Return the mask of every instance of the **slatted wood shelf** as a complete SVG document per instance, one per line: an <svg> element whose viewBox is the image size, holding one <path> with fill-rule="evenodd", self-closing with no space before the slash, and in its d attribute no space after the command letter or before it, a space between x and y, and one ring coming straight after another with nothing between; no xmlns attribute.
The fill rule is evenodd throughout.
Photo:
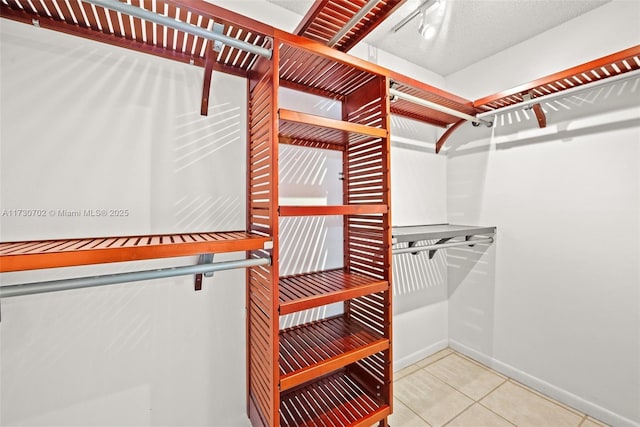
<svg viewBox="0 0 640 427"><path fill-rule="evenodd" d="M0 243L0 272L5 272L108 263L194 255L206 253L217 253L256 250L264 248L271 238L239 231L224 232L134 236L14 242Z"/></svg>
<svg viewBox="0 0 640 427"><path fill-rule="evenodd" d="M605 79L620 75L640 69L640 45L632 47L544 77L535 80L515 87L502 92L473 101L475 106L480 112L487 112L524 102L523 96L529 94L531 98L535 98L553 94Z"/></svg>
<svg viewBox="0 0 640 427"><path fill-rule="evenodd" d="M211 41L187 33L108 9L82 2L66 2L62 0L45 0L33 2L20 2L16 0L6 0L0 4L0 15L5 18L27 23L31 26L36 19L39 27L46 28L174 60L204 66L208 56L213 56L214 68L224 72L244 76L256 61L257 55L253 54L225 45L220 52L213 52ZM225 35L262 47L268 47L270 43L269 37L273 37L273 28L257 21L247 18L206 2L196 2L188 0L144 0L133 5L149 11L164 14L175 19L207 30L214 22L223 26L221 33Z"/></svg>
<svg viewBox="0 0 640 427"><path fill-rule="evenodd" d="M378 292L389 290L389 282L359 273L348 272L343 269L332 269L318 272L280 277L279 282L280 314L283 315L332 303L339 302Z"/></svg>
<svg viewBox="0 0 640 427"><path fill-rule="evenodd" d="M312 6L294 32L297 34L327 45L337 34L361 9L367 5L368 0L352 0L348 2L332 0L317 0ZM341 51L347 52L372 31L407 0L386 0L379 2L367 13L354 24L332 47Z"/></svg>
<svg viewBox="0 0 640 427"><path fill-rule="evenodd" d="M280 355L281 391L287 390L303 383L327 374L361 359L372 355L389 348L389 340L359 323L348 319L345 314L286 329L280 332Z"/></svg>
<svg viewBox="0 0 640 427"><path fill-rule="evenodd" d="M350 205L306 206L297 206L283 205L279 206L279 214L281 217L290 216L317 216L340 215L356 215L379 214L383 214L388 212L388 206L380 204L354 204Z"/></svg>
<svg viewBox="0 0 640 427"><path fill-rule="evenodd" d="M279 85L336 99L343 99L379 76L387 75L388 70L355 57L343 53L313 41L276 30L274 35L282 42L279 51Z"/></svg>
<svg viewBox="0 0 640 427"><path fill-rule="evenodd" d="M393 83L393 88L406 94L453 109L466 114L475 115L477 111L473 106L471 101L452 94L395 72L390 72ZM446 127L460 121L458 117L401 99L393 100L393 97L390 106L391 113L420 121L441 127Z"/></svg>
<svg viewBox="0 0 640 427"><path fill-rule="evenodd" d="M357 380L345 370L321 379L314 383L294 389L282 395L280 407L281 427L306 426L370 426L390 415L391 409L388 405L380 403L378 399L365 390Z"/></svg>
<svg viewBox="0 0 640 427"><path fill-rule="evenodd" d="M299 112L283 109L279 109L279 142L297 145L309 145L321 148L333 148L333 146L344 146L348 144L373 139L385 138L388 133L386 129L378 128L345 121L336 120Z"/></svg>

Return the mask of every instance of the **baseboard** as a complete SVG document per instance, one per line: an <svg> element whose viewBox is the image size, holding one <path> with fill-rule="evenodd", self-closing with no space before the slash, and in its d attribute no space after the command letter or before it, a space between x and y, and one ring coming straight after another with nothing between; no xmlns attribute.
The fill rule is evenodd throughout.
<svg viewBox="0 0 640 427"><path fill-rule="evenodd" d="M447 348L448 344L449 344L448 340L441 340L427 347L403 357L397 359L397 354L394 354L393 368L394 372L404 368L417 362L443 349Z"/></svg>
<svg viewBox="0 0 640 427"><path fill-rule="evenodd" d="M575 409L612 426L619 427L640 427L639 423L604 408L556 386L524 372L518 369L462 344L454 340L449 339L449 346L453 349L531 388Z"/></svg>

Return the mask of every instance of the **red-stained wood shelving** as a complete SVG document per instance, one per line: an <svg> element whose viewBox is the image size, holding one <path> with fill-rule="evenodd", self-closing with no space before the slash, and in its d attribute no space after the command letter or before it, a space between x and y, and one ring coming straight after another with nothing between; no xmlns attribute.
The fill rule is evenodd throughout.
<svg viewBox="0 0 640 427"><path fill-rule="evenodd" d="M351 0L347 2L339 0L320 0L315 1L294 32L299 35L326 44L332 40L338 33L359 11L367 5L368 0ZM372 31L407 0L381 0L367 13L363 16L337 41L333 47L341 51L347 52Z"/></svg>
<svg viewBox="0 0 640 427"><path fill-rule="evenodd" d="M358 322L351 320L344 315L341 315L286 329L280 332L280 370L281 374L280 387L284 391L314 379L385 350L389 349L389 340Z"/></svg>
<svg viewBox="0 0 640 427"><path fill-rule="evenodd" d="M342 268L281 277L279 283L280 313L284 315L324 305L343 301L377 292L389 291L389 282L360 273L347 271Z"/></svg>
<svg viewBox="0 0 640 427"><path fill-rule="evenodd" d="M270 238L241 231L197 233L114 237L14 242L0 242L0 272L20 271L40 269L152 259L196 255L200 254L245 251L263 249Z"/></svg>

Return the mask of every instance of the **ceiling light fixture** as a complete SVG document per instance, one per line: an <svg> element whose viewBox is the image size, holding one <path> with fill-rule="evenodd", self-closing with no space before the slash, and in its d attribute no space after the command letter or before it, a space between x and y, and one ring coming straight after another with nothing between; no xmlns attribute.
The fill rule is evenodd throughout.
<svg viewBox="0 0 640 427"><path fill-rule="evenodd" d="M445 2L442 0L427 0L422 3L411 13L393 27L391 31L394 33L398 31L413 19L417 16L422 13L421 23L420 27L422 27L422 22L426 21L425 19L428 12L435 6L439 5Z"/></svg>

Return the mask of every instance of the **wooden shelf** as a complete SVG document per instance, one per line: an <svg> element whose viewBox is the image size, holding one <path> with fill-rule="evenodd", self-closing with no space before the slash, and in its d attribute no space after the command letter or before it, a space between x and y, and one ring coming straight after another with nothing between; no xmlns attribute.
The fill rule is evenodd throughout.
<svg viewBox="0 0 640 427"><path fill-rule="evenodd" d="M496 226L475 226L447 224L435 224L433 225L405 226L392 228L392 243L415 242L425 240L448 239L458 237L491 234L496 234Z"/></svg>
<svg viewBox="0 0 640 427"><path fill-rule="evenodd" d="M341 149L348 144L378 138L385 138L389 132L385 129L367 126L360 124L326 118L319 116L283 109L279 109L279 143L309 146L331 149Z"/></svg>
<svg viewBox="0 0 640 427"><path fill-rule="evenodd" d="M280 332L280 366L281 380L280 387L283 391L320 377L354 362L389 348L389 340L359 323L348 319L344 314L311 323L286 329Z"/></svg>
<svg viewBox="0 0 640 427"><path fill-rule="evenodd" d="M479 99L474 102L474 106L481 112L487 112L524 102L523 96L529 94L531 98L535 98L560 92L601 80L613 77L640 69L640 45L632 47L559 72L543 77L496 94Z"/></svg>
<svg viewBox="0 0 640 427"><path fill-rule="evenodd" d="M282 427L304 426L323 426L327 425L344 426L370 426L391 414L391 408L387 405L381 404L377 398L366 391L357 380L346 372L346 370L321 379L314 383L293 390L282 395L280 406L280 422Z"/></svg>
<svg viewBox="0 0 640 427"><path fill-rule="evenodd" d="M34 241L0 243L0 272L18 271L140 260L195 255L207 253L216 253L246 251L263 249L270 238L239 231L222 232L114 237Z"/></svg>
<svg viewBox="0 0 640 427"><path fill-rule="evenodd" d="M475 115L477 111L473 106L471 101L426 84L395 72L390 71L394 89L409 95L450 108L469 115ZM398 99L391 101L390 106L391 113L434 125L441 127L446 127L459 121L459 118L450 114L441 112L406 100Z"/></svg>
<svg viewBox="0 0 640 427"><path fill-rule="evenodd" d="M356 215L379 214L383 214L388 212L388 208L386 205L370 204L361 204L357 205L352 205L307 206L293 206L283 205L279 206L279 214L281 217L292 216L316 216L339 215Z"/></svg>
<svg viewBox="0 0 640 427"><path fill-rule="evenodd" d="M324 305L347 300L374 293L389 290L389 282L358 273L348 273L343 268L318 272L281 277L279 281L280 314L283 315Z"/></svg>
<svg viewBox="0 0 640 427"><path fill-rule="evenodd" d="M350 95L377 77L386 75L388 70L371 63L343 53L311 40L281 31L275 30L276 37L283 42L279 50L279 82L281 86L340 100Z"/></svg>
<svg viewBox="0 0 640 427"><path fill-rule="evenodd" d="M368 0L351 0L347 4L330 0L316 0L294 32L299 35L327 45L336 34L367 4ZM335 42L334 48L344 52L348 51L364 38L396 10L406 0L387 0L378 4L366 14L359 19L340 39Z"/></svg>

